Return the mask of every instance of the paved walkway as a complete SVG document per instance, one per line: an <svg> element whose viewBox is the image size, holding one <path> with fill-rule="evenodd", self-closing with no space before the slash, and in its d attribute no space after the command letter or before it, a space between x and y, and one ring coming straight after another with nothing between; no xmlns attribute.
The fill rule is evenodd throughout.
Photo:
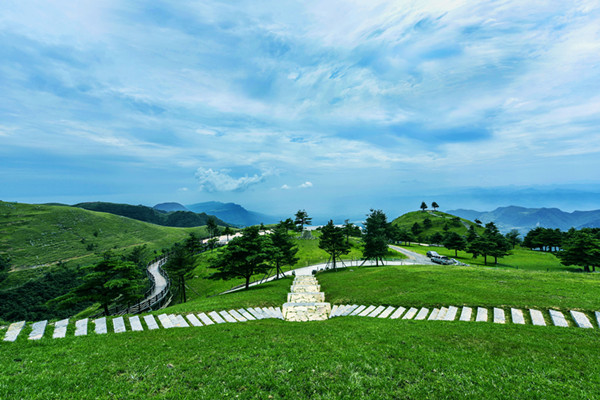
<svg viewBox="0 0 600 400"><path fill-rule="evenodd" d="M150 294L145 300L153 297L160 293L167 285L167 282L165 278L159 271L159 267L164 264L164 260L160 260L148 266L148 271L154 278L155 285L153 290Z"/></svg>

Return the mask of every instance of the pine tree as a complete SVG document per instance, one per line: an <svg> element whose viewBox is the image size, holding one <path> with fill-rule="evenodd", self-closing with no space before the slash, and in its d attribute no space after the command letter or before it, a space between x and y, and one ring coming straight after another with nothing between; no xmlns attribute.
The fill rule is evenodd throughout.
<svg viewBox="0 0 600 400"><path fill-rule="evenodd" d="M371 213L367 217L365 224L365 231L363 237L364 242L363 257L365 260L374 259L376 262L376 266L378 266L380 260L383 265L383 257L387 254L389 237L389 226L386 215L380 210L376 210L370 209Z"/></svg>
<svg viewBox="0 0 600 400"><path fill-rule="evenodd" d="M284 265L294 265L300 258L295 257L298 251L298 248L295 244L292 237L288 233L287 225L281 221L273 230L269 237L271 244L268 260L275 266L277 279L279 279L279 274L284 272L280 269Z"/></svg>
<svg viewBox="0 0 600 400"><path fill-rule="evenodd" d="M350 245L345 242L343 229L334 225L332 220L330 220L327 225L323 226L321 230L321 236L319 239L319 247L327 252L331 257L334 269L336 269L336 263L340 256L350 253Z"/></svg>

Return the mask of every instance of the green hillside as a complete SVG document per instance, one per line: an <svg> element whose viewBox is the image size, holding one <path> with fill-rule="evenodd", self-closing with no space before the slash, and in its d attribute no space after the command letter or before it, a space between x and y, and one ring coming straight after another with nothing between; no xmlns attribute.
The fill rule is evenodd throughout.
<svg viewBox="0 0 600 400"><path fill-rule="evenodd" d="M73 206L93 211L104 212L158 225L174 227L192 227L205 226L210 216L205 213L197 213L189 211L178 211L166 212L157 210L153 208L141 205L134 205L104 202L88 202L74 205ZM219 226L230 226L227 223L213 216Z"/></svg>
<svg viewBox="0 0 600 400"><path fill-rule="evenodd" d="M12 258L13 270L19 270L70 261L77 264L89 264L99 259L104 252L112 250L118 253L139 245L147 245L150 251L169 247L175 242L182 240L192 231L206 237L204 228L176 228L159 226L110 214L95 212L73 207L12 203L0 201L0 253L6 253Z"/></svg>
<svg viewBox="0 0 600 400"><path fill-rule="evenodd" d="M393 220L392 224L400 228L410 232L414 224L417 223L421 226L422 230L418 235L419 241L427 241L427 239L436 233L444 234L446 231L443 227L447 227L449 231L455 232L465 237L470 226L474 226L476 230L479 234L483 234L484 228L468 220L454 216L454 215L438 211L426 210L428 211L419 211L409 212ZM425 220L429 219L431 225L427 226Z"/></svg>
<svg viewBox="0 0 600 400"><path fill-rule="evenodd" d="M184 398L346 399L431 398L595 398L600 380L600 357L597 351L598 327L587 329L477 322L416 321L357 317L340 317L320 322L295 323L269 319L241 323L98 335L91 331L87 337L74 337L72 329L64 339L52 339L48 336L38 341L29 341L24 334L14 343L0 342L0 369L0 398L52 399L57 398L155 398L159 399ZM410 306L460 305L505 307L512 305L520 307L596 309L599 278L593 275L454 267L396 267L362 268L317 274L328 301ZM292 281L285 279L243 292L194 301L159 311L163 313L218 310L261 305L281 305Z"/></svg>

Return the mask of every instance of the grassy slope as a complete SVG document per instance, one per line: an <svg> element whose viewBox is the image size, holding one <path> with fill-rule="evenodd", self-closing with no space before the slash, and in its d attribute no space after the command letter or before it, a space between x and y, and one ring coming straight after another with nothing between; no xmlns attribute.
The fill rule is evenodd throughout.
<svg viewBox="0 0 600 400"><path fill-rule="evenodd" d="M0 202L0 252L8 253L17 269L27 267L55 263L60 260L86 264L99 259L101 254L107 250L126 251L135 246L145 244L152 250L168 247L173 243L183 239L192 231L204 235L204 228L173 228L159 226L104 213L94 212L72 207L23 204ZM89 244L94 244L94 250L86 250Z"/></svg>
<svg viewBox="0 0 600 400"><path fill-rule="evenodd" d="M449 266L396 266L355 268L319 274L319 281L328 301L334 304L364 304L406 306L426 306L455 305L521 307L530 307L567 309L600 310L598 299L600 295L600 276L596 274L576 274L564 272L549 272Z"/></svg>
<svg viewBox="0 0 600 400"><path fill-rule="evenodd" d="M416 211L407 213L393 220L391 223L409 231L415 222L418 222L423 228L423 222L427 217L432 221L432 226L421 233L420 236L424 237L428 237L437 232L444 234L443 226L447 223L449 227L449 231L453 231L463 236L466 236L468 232L468 226L474 225L478 233L483 233L484 229L472 222L465 219L460 218L461 224L458 226L452 226L452 219L456 216L439 211Z"/></svg>
<svg viewBox="0 0 600 400"><path fill-rule="evenodd" d="M488 257L487 262L487 266L507 268L548 271L582 271L581 268L570 266L564 266L554 254L550 253L535 251L519 247L515 247L508 256L498 259L498 264L494 265L494 257ZM440 254L449 256L470 265L484 266L484 257L480 256L474 259L471 254L463 251L458 251L458 257L454 256L455 252L442 247L412 246L404 248L425 255L427 251L434 250Z"/></svg>

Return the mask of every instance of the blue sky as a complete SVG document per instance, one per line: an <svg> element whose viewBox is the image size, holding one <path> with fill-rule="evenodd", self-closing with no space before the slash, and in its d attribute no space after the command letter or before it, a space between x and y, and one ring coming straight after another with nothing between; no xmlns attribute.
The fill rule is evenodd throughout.
<svg viewBox="0 0 600 400"><path fill-rule="evenodd" d="M490 208L520 201L519 193L532 188L540 195L524 205L559 206L565 209L600 208L600 167L600 4L596 1L290 1L125 2L121 1L8 1L0 3L0 199L7 201L71 203L98 200L151 205L168 200L188 204L210 200L231 201L264 213L289 214L300 208L319 215L365 214L369 208L381 208L392 214L418 208L421 199L440 203L443 208ZM569 190L586 191L585 199L563 194ZM547 194L562 191L558 199Z"/></svg>

